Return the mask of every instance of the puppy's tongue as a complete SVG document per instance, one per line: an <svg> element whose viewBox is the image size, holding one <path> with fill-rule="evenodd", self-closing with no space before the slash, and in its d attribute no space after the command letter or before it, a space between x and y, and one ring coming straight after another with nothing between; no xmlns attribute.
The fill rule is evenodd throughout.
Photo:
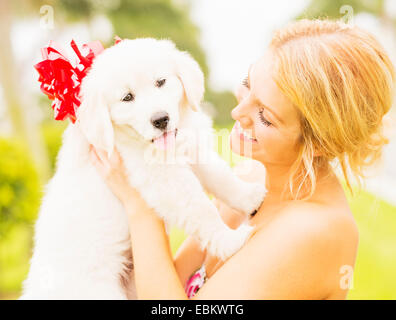
<svg viewBox="0 0 396 320"><path fill-rule="evenodd" d="M154 143L156 147L162 150L166 150L166 149L174 146L175 142L175 131L168 131L170 132L166 132L158 138L154 139Z"/></svg>

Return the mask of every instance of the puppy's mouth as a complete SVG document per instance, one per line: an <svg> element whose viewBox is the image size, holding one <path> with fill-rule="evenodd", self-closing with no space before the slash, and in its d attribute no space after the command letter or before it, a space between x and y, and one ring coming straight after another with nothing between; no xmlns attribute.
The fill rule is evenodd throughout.
<svg viewBox="0 0 396 320"><path fill-rule="evenodd" d="M158 149L165 150L174 146L178 129L176 127L176 129L169 131L164 132L162 135L156 138L153 138L151 141Z"/></svg>

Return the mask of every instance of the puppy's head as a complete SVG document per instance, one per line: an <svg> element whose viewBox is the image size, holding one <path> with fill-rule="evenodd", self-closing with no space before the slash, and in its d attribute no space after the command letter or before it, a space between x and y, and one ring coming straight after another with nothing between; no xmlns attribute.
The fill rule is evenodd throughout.
<svg viewBox="0 0 396 320"><path fill-rule="evenodd" d="M181 108L189 107L197 111L204 92L204 80L202 72L197 63L188 53L177 50L174 44L167 40L157 40L149 38L131 40L124 40L112 47L107 49L95 59L88 74L84 79L81 88L81 96L82 102L77 112L77 118L80 126L90 143L99 148L111 153L114 146L114 127L127 127L133 130L139 138L147 142L165 146L171 142L176 135L180 117Z"/></svg>

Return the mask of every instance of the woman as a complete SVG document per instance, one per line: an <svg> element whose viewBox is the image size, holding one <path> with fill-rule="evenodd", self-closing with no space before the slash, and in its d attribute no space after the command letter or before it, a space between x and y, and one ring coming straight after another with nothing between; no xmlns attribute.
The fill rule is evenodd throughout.
<svg viewBox="0 0 396 320"><path fill-rule="evenodd" d="M382 146L388 141L381 134L382 118L392 105L394 83L395 79L393 66L383 49L373 37L359 28L324 20L302 20L277 31L265 55L250 67L248 74L237 94L239 103L231 113L236 122L231 135L232 151L243 155L244 145L248 143L252 150L251 157L266 166L266 177L261 166L256 165L243 179L265 183L268 193L259 211L249 221L256 229L242 249L224 262L209 256L200 250L197 242L190 238L185 241L173 261L163 223L146 204L135 190L128 185L120 158L116 156L109 160L102 154L92 151L92 158L107 183L124 204L129 217L137 292L139 299L259 299L345 299L350 286L358 245L358 231L341 185L334 173L330 162L336 159L350 188L350 174L360 177L365 166L379 158ZM221 216L230 227L236 228L242 220L239 214L217 201ZM200 283L195 287L184 288L189 278L198 268L193 280L206 280L205 284Z"/></svg>

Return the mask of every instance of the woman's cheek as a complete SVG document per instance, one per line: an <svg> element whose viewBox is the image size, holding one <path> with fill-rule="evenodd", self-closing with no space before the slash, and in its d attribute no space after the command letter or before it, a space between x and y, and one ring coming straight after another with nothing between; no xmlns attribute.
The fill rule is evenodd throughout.
<svg viewBox="0 0 396 320"><path fill-rule="evenodd" d="M296 146L292 137L290 140L283 137L281 138L283 139L278 139L274 144L274 157L276 157L275 161L282 163L286 165L292 165L296 159L298 155L298 150L296 150Z"/></svg>
<svg viewBox="0 0 396 320"><path fill-rule="evenodd" d="M277 162L281 160L285 152L287 152L285 149L284 142L276 131L276 129L271 127L267 127L260 130L259 136L257 136L258 142L259 140L258 147L258 153L262 155L260 156L266 158L262 160L272 162Z"/></svg>
<svg viewBox="0 0 396 320"><path fill-rule="evenodd" d="M255 136L258 141L258 145L263 147L266 148L271 147L275 144L277 139L276 134L276 132L274 132L274 128L268 127L263 125L258 128L255 129L256 134Z"/></svg>

